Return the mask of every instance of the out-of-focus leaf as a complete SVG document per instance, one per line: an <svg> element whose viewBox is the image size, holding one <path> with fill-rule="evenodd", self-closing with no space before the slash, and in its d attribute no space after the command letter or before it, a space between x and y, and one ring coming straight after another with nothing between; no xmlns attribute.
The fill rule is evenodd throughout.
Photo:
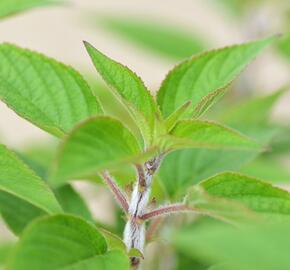
<svg viewBox="0 0 290 270"><path fill-rule="evenodd" d="M99 228L99 230L105 238L108 246L108 249L111 250L120 249L118 250L126 251L126 246L122 240L122 239L118 237L118 236L114 234L109 231L102 228Z"/></svg>
<svg viewBox="0 0 290 270"><path fill-rule="evenodd" d="M8 256L10 252L11 251L14 244L12 243L0 243L0 267L4 265L8 258Z"/></svg>
<svg viewBox="0 0 290 270"><path fill-rule="evenodd" d="M248 164L240 170L240 172L269 181L269 182L278 183L289 183L290 181L290 170L280 161L276 159L272 158L262 158L262 157L255 160Z"/></svg>
<svg viewBox="0 0 290 270"><path fill-rule="evenodd" d="M288 35L290 34L286 35L281 39L279 43L277 43L277 48L279 52L283 55L286 60L290 62L290 35Z"/></svg>
<svg viewBox="0 0 290 270"><path fill-rule="evenodd" d="M255 212L260 213L267 218L273 220L277 220L290 217L290 195L287 191L274 187L267 183L248 176L242 175L235 173L224 173L212 177L198 184L208 193L213 196L235 200L244 204Z"/></svg>
<svg viewBox="0 0 290 270"><path fill-rule="evenodd" d="M1 0L0 5L0 18L1 18L12 15L16 13L20 12L34 8L53 4L57 4L64 1L58 0Z"/></svg>
<svg viewBox="0 0 290 270"><path fill-rule="evenodd" d="M201 226L197 228L192 227L183 229L178 232L172 233L174 243L177 249L188 256L195 258L197 257L208 262L219 265L218 270L248 270L252 269L259 270L267 270L286 269L290 268L289 254L290 244L290 233L289 224L276 224L271 226L263 224L259 226L240 228L238 229L230 226L211 224L212 225Z"/></svg>
<svg viewBox="0 0 290 270"><path fill-rule="evenodd" d="M188 115L200 116L204 112L223 95L227 86L262 50L273 42L276 38L273 37L243 44L224 48L203 53L183 62L174 68L167 76L158 92L157 99L158 103L163 114L166 117L190 99L192 102L191 110L189 110Z"/></svg>
<svg viewBox="0 0 290 270"><path fill-rule="evenodd" d="M129 270L129 261L126 254L118 250L109 251L105 239L102 235L96 228L83 220L69 215L58 215L40 219L30 225L24 232L12 255L9 259L7 269L12 270L41 270L62 269L71 270L96 269L111 270L116 269L125 270Z"/></svg>
<svg viewBox="0 0 290 270"><path fill-rule="evenodd" d="M50 184L57 186L64 184L66 181L75 179L84 176L93 175L103 170L111 168L121 164L129 164L133 162L138 162L143 156L146 157L147 153L142 153L141 149L136 139L126 127L124 127L122 123L112 118L103 116L98 116L100 117L91 118L75 128L64 141L60 149L59 155L54 172L50 180Z"/></svg>
<svg viewBox="0 0 290 270"><path fill-rule="evenodd" d="M71 128L81 121L93 115L99 114L101 110L99 103L86 82L77 71L54 60L38 53L5 43L0 46L0 99L21 116L44 130L49 132L57 136L61 136L68 132Z"/></svg>
<svg viewBox="0 0 290 270"><path fill-rule="evenodd" d="M185 31L170 24L161 23L157 21L154 22L138 18L107 17L103 17L100 22L100 23L104 28L117 34L122 38L147 49L164 56L175 59L182 59L188 57L201 51L205 48L205 42L199 37L196 34Z"/></svg>

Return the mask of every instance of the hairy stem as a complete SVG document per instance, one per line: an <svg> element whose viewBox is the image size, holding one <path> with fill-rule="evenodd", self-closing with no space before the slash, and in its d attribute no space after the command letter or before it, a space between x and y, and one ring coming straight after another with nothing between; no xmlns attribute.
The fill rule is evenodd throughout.
<svg viewBox="0 0 290 270"><path fill-rule="evenodd" d="M145 243L145 226L144 222L139 218L145 213L149 200L150 194L152 181L154 173L156 172L158 168L160 163L161 157L156 157L151 160L147 161L143 166L139 165L136 166L138 177L137 181L134 187L132 194L128 212L129 216L124 232L124 241L127 247L128 251L133 248L135 248L143 252ZM138 269L140 263L140 259L132 256L131 261L132 266L136 269Z"/></svg>
<svg viewBox="0 0 290 270"><path fill-rule="evenodd" d="M193 211L194 209L182 203L178 203L180 204L174 204L165 206L155 209L152 211L146 213L141 216L140 219L145 220L151 219L170 214L183 212L188 211Z"/></svg>
<svg viewBox="0 0 290 270"><path fill-rule="evenodd" d="M129 205L128 200L126 196L121 190L113 179L108 172L109 171L106 171L102 173L101 174L105 182L108 186L115 197L117 202L126 214L127 214L129 209Z"/></svg>

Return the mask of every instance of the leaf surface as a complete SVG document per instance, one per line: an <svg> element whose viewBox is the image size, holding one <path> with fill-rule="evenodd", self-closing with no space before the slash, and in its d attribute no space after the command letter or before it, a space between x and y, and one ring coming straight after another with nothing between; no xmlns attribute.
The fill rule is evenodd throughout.
<svg viewBox="0 0 290 270"><path fill-rule="evenodd" d="M102 170L110 168L123 163L137 162L137 157L141 155L141 149L136 139L127 128L123 126L120 122L109 117L100 116L98 117L92 118L84 122L73 130L65 140L61 146L58 161L57 160L55 171L50 182L56 185L62 185L65 181L86 176L96 174Z"/></svg>
<svg viewBox="0 0 290 270"><path fill-rule="evenodd" d="M57 215L40 219L33 223L26 229L9 260L7 269L12 270L23 270L27 269L36 270L49 270L53 269L78 270L94 270L98 269L107 270L112 270L117 268L121 270L129 270L129 261L127 256L121 251L108 251L105 239L92 225L79 218L67 215Z"/></svg>
<svg viewBox="0 0 290 270"><path fill-rule="evenodd" d="M16 197L16 198L21 199L50 214L62 212L62 210L53 193L45 183L32 171L21 161L16 157L16 155L3 146L0 145L0 191L5 192ZM2 202L5 203L6 199Z"/></svg>
<svg viewBox="0 0 290 270"><path fill-rule="evenodd" d="M9 44L3 43L0 47L0 99L5 102L8 106L21 116L44 130L57 136L61 136L68 132L71 128L84 119L101 112L101 108L96 98L92 93L87 83L77 71L54 60L38 53Z"/></svg>
<svg viewBox="0 0 290 270"><path fill-rule="evenodd" d="M203 53L183 62L174 68L167 76L158 92L157 101L164 116L166 117L187 101L191 100L192 104L192 108L187 115L198 116L205 112L225 91L225 89L232 80L236 78L239 73L255 58L260 51L273 42L273 37L239 45L232 46Z"/></svg>
<svg viewBox="0 0 290 270"><path fill-rule="evenodd" d="M286 191L272 186L272 185L254 178L234 173L224 173L212 177L198 184L206 190L210 195L235 200L244 204L255 212L260 213L266 217L277 218L277 220L284 217L289 217L290 213L290 194Z"/></svg>
<svg viewBox="0 0 290 270"><path fill-rule="evenodd" d="M218 148L241 149L248 150L260 148L259 144L236 131L213 122L197 120L183 120L178 122L175 127L170 134L172 135L173 147L178 148L204 148Z"/></svg>

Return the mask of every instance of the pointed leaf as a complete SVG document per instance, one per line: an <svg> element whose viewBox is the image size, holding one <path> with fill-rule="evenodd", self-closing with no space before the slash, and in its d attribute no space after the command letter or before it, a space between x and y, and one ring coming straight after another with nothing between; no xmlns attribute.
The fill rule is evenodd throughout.
<svg viewBox="0 0 290 270"><path fill-rule="evenodd" d="M80 270L86 269L91 270L99 269L108 270L118 269L123 270L129 270L129 261L127 256L121 251L108 251L105 239L93 226L81 219L72 216L64 215L58 215L40 219L30 225L25 231L10 258L8 263L7 270L24 270L28 269L35 270L49 270L53 269Z"/></svg>
<svg viewBox="0 0 290 270"><path fill-rule="evenodd" d="M262 214L267 217L276 218L290 217L290 195L287 191L274 187L267 183L254 178L234 173L224 173L215 176L204 181L199 184L202 187L210 194L214 196L232 199L242 203L254 211Z"/></svg>
<svg viewBox="0 0 290 270"><path fill-rule="evenodd" d="M137 162L137 157L141 155L141 150L136 139L127 128L123 126L120 122L109 117L101 116L87 120L73 130L65 140L62 145L60 151L59 156L54 173L51 180L51 184L58 185L63 184L65 181L74 179L78 177L88 176L92 174L96 174L102 170L110 168L123 163Z"/></svg>
<svg viewBox="0 0 290 270"><path fill-rule="evenodd" d="M50 214L57 213L62 211L60 206L57 201L52 192L44 182L37 176L21 161L10 151L3 146L0 145L0 191L5 192L16 197L17 198L21 199Z"/></svg>
<svg viewBox="0 0 290 270"><path fill-rule="evenodd" d="M257 55L260 51L274 41L273 37L240 45L232 46L207 52L196 56L191 59L187 60L176 67L170 72L164 81L158 93L157 100L163 114L166 117L180 106L189 100L192 100L192 108L190 113L198 116L202 113L216 101L224 92L226 87Z"/></svg>
<svg viewBox="0 0 290 270"><path fill-rule="evenodd" d="M184 120L177 123L175 127L171 132L172 138L173 149L182 148L215 148L236 149L247 150L256 149L260 148L259 144L247 137L243 135L236 131L213 122L197 120Z"/></svg>
<svg viewBox="0 0 290 270"><path fill-rule="evenodd" d="M86 81L75 70L56 61L37 53L8 44L2 44L0 47L0 99L21 116L43 129L55 135L60 136L67 132L76 124L87 117L100 113L101 109L96 98L92 93Z"/></svg>

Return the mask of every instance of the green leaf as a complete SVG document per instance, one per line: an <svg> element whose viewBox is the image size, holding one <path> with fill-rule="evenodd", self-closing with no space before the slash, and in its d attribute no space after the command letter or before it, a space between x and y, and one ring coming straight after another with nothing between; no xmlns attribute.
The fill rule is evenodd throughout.
<svg viewBox="0 0 290 270"><path fill-rule="evenodd" d="M101 116L92 118L84 122L73 130L68 136L62 144L54 173L50 182L54 185L60 185L69 180L86 176L96 174L102 170L114 167L121 164L129 163L138 161L137 157L141 155L141 150L137 141L127 128L123 126L120 122L109 117Z"/></svg>
<svg viewBox="0 0 290 270"><path fill-rule="evenodd" d="M50 4L57 3L61 2L62 1L54 0L1 0L0 5L0 18L1 18L12 15L16 13L31 9L36 7L45 6Z"/></svg>
<svg viewBox="0 0 290 270"><path fill-rule="evenodd" d="M93 226L83 220L76 217L65 215L58 215L40 219L30 225L24 232L21 238L9 260L7 270L24 270L28 269L33 270L69 269L80 270L86 269L91 270L101 269L104 270L112 270L117 268L121 270L129 269L129 261L127 256L121 251L108 251L105 239Z"/></svg>
<svg viewBox="0 0 290 270"><path fill-rule="evenodd" d="M96 115L102 111L96 98L92 93L87 83L80 75L77 71L54 60L37 53L8 44L2 44L0 47L0 99L21 116L43 129L55 135L61 136L67 132L80 121L92 115Z"/></svg>
<svg viewBox="0 0 290 270"><path fill-rule="evenodd" d="M5 192L16 197L16 198L21 199L46 212L52 214L62 212L62 210L59 204L54 196L52 192L44 182L37 176L21 161L10 151L4 147L5 146L0 145L0 191ZM2 203L5 204L5 199Z"/></svg>
<svg viewBox="0 0 290 270"><path fill-rule="evenodd" d="M198 186L194 186L190 189L188 194L186 198L186 204L191 207L197 212L201 214L209 216L225 222L238 225L239 224L244 224L257 219L253 213L247 208L242 204L231 200L217 197L209 195L199 184Z"/></svg>
<svg viewBox="0 0 290 270"><path fill-rule="evenodd" d="M248 270L252 269L259 270L266 270L285 269L290 269L289 253L290 243L290 233L289 224L276 224L271 226L263 224L259 226L240 228L238 229L231 226L222 226L218 223L205 226L201 226L197 228L191 227L172 233L174 243L176 248L185 254L193 258L198 258L213 263L218 263L221 265L216 269L223 270Z"/></svg>
<svg viewBox="0 0 290 270"><path fill-rule="evenodd" d="M83 218L88 221L92 221L94 220L90 211L88 207L82 197L76 191L71 185L67 184L65 185L60 187L54 190L54 193L65 213L69 213Z"/></svg>
<svg viewBox="0 0 290 270"><path fill-rule="evenodd" d="M7 259L8 259L9 254L12 249L13 245L14 244L9 242L7 243L1 243L0 246L0 267L4 265L5 264Z"/></svg>
<svg viewBox="0 0 290 270"><path fill-rule="evenodd" d="M224 92L226 87L257 55L260 51L273 42L276 39L272 37L240 45L232 46L207 52L196 56L178 65L168 74L161 87L158 93L157 100L163 115L166 117L187 101L192 100L192 107L188 115L199 116L209 108Z"/></svg>
<svg viewBox="0 0 290 270"><path fill-rule="evenodd" d="M272 110L274 106L277 102L280 97L286 92L287 88L283 88L270 94L265 96L253 98L236 104L225 111L223 116L221 118L222 122L232 126L239 125L239 124L250 125L258 124L260 125L269 122L269 117Z"/></svg>
<svg viewBox="0 0 290 270"><path fill-rule="evenodd" d="M124 101L128 106L128 108L133 115L135 120L142 130L147 129L146 125L146 121L151 129L155 118L155 114L159 112L156 104L153 98L150 93L146 88L142 80L134 73L128 68L120 64L109 58L96 49L91 45L85 41L85 45L95 67L100 74L109 86L113 88L116 92Z"/></svg>
<svg viewBox="0 0 290 270"><path fill-rule="evenodd" d="M208 193L213 196L232 199L242 203L254 211L261 214L267 218L273 219L277 218L277 220L290 215L290 195L287 191L274 187L267 183L254 178L234 173L224 173L212 177L198 184Z"/></svg>
<svg viewBox="0 0 290 270"><path fill-rule="evenodd" d="M126 252L126 246L122 240L116 235L110 232L109 231L102 228L98 228L101 233L102 233L106 240L108 247L109 250L113 250L117 249Z"/></svg>
<svg viewBox="0 0 290 270"><path fill-rule="evenodd" d="M101 19L100 23L104 28L117 34L124 39L130 41L138 46L141 46L161 55L174 59L180 59L188 57L203 50L204 46L204 42L193 33L188 32L173 25L157 22L159 21L154 22L140 19L140 18L105 17Z"/></svg>
<svg viewBox="0 0 290 270"><path fill-rule="evenodd" d="M274 158L270 158L260 157L243 167L240 171L241 173L249 175L266 180L273 183L289 183L290 181L290 171L288 167L284 165L281 161Z"/></svg>
<svg viewBox="0 0 290 270"><path fill-rule="evenodd" d="M173 145L172 147L173 149L182 148L215 148L236 149L247 150L256 149L260 148L259 144L236 131L213 122L197 120L184 120L177 123L175 127L171 132L172 137L168 140L171 140Z"/></svg>
<svg viewBox="0 0 290 270"><path fill-rule="evenodd" d="M204 149L193 149L179 150L168 154L163 161L159 170L159 177L162 184L167 193L172 200L178 199L184 195L186 188L201 181L202 180L221 172L232 170L239 170L244 165L256 157L258 153L257 151L230 150L218 149Z"/></svg>
<svg viewBox="0 0 290 270"><path fill-rule="evenodd" d="M290 61L290 34L288 33L287 35L283 36L284 37L280 40L281 41L277 43L277 48L279 52L283 55L286 60L288 60L289 63Z"/></svg>

